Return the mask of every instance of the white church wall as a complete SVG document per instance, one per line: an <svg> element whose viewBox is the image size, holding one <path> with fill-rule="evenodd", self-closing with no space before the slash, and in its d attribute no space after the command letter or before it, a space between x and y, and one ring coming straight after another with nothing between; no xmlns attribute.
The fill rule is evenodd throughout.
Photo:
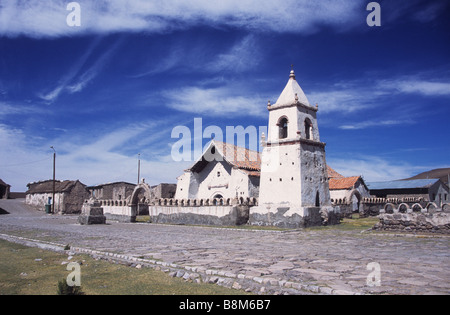
<svg viewBox="0 0 450 315"><path fill-rule="evenodd" d="M197 175L198 184L199 186L197 195L195 196L192 195L190 198L204 199L209 198L213 198L217 195L220 195L224 198L229 198L233 197L233 192L231 188L232 170L228 163L224 161L213 161L208 163L204 169Z"/></svg>

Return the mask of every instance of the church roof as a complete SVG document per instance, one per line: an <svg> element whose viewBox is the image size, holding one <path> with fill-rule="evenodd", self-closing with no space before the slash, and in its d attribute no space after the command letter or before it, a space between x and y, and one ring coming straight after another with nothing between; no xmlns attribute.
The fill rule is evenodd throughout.
<svg viewBox="0 0 450 315"><path fill-rule="evenodd" d="M219 151L220 151L227 161L238 168L243 169L258 171L260 171L261 165L261 160L259 152L240 147L227 143L217 141L213 141Z"/></svg>
<svg viewBox="0 0 450 315"><path fill-rule="evenodd" d="M205 166L209 163L204 157L207 152L211 152L213 146L223 158L227 162L234 167L238 168L247 172L251 176L259 176L261 165L261 158L259 152L236 146L232 144L222 142L214 140L211 140L210 144L203 154L189 170L195 172L201 172Z"/></svg>
<svg viewBox="0 0 450 315"><path fill-rule="evenodd" d="M292 69L289 80L274 106L278 106L291 105L297 102L297 101L305 105L311 106L305 94L300 86L296 80L294 71Z"/></svg>
<svg viewBox="0 0 450 315"><path fill-rule="evenodd" d="M332 190L350 189L354 187L354 186L361 177L362 176L354 176L352 177L332 178L330 178L329 183L329 189Z"/></svg>
<svg viewBox="0 0 450 315"><path fill-rule="evenodd" d="M344 176L340 174L333 169L329 166L327 164L327 168L328 178L344 178Z"/></svg>

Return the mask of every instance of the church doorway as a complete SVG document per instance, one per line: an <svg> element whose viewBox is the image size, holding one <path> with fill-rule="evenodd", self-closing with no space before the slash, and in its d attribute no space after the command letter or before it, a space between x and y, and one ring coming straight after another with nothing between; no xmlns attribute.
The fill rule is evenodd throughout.
<svg viewBox="0 0 450 315"><path fill-rule="evenodd" d="M358 213L360 209L360 205L361 201L362 198L360 193L356 190L354 190L350 198L351 205L352 209L352 213Z"/></svg>
<svg viewBox="0 0 450 315"><path fill-rule="evenodd" d="M317 190L315 204L316 207L320 207L320 196L318 191Z"/></svg>

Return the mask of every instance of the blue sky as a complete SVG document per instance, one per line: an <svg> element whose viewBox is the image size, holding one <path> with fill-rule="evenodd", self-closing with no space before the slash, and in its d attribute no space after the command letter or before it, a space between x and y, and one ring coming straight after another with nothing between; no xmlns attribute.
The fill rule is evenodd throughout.
<svg viewBox="0 0 450 315"><path fill-rule="evenodd" d="M369 27L366 22L368 1L286 1L244 0L210 1L204 0L142 1L77 1L81 8L81 27L69 27L66 22L68 1L25 1L3 0L0 4L0 178L12 185L12 191L24 191L27 183L52 178L52 145L57 150L57 179L78 179L89 185L123 180L133 182L137 179L137 154L141 153L141 176L151 183L174 182L191 161L173 162L170 149L177 140L170 137L175 126L186 126L193 129L194 118L201 118L204 126L268 126L267 100L275 102L287 82L292 63L298 82L312 104L319 103L318 120L321 140L327 143L327 163L343 175L363 175L367 181L391 180L408 177L432 168L449 167L450 67L450 7L446 1L378 1L381 8L381 27Z"/></svg>

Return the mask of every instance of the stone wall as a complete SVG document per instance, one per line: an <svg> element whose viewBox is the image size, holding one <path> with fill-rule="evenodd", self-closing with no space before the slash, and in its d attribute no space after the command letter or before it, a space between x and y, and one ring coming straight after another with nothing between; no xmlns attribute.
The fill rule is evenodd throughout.
<svg viewBox="0 0 450 315"><path fill-rule="evenodd" d="M84 201L89 198L90 194L85 185L81 184L82 183L77 182L73 187L70 192L64 195L63 208L61 209L63 214L80 214L83 206Z"/></svg>
<svg viewBox="0 0 450 315"><path fill-rule="evenodd" d="M249 212L249 205L220 205L218 206L150 206L149 212L150 214L150 222L157 223L183 224L204 225L211 225L234 226L246 224L248 222Z"/></svg>
<svg viewBox="0 0 450 315"><path fill-rule="evenodd" d="M311 207L295 208L287 206L278 205L274 205L270 208L262 206L255 207L250 209L249 225L268 226L275 226L281 228L287 228L292 229L309 227L314 226L318 226L339 224L340 220L340 211L338 207Z"/></svg>
<svg viewBox="0 0 450 315"><path fill-rule="evenodd" d="M450 234L450 212L443 212L439 211L434 213L423 212L417 213L398 213L390 214L384 213L379 216L380 222L375 225L373 229L375 230L388 231L415 232L423 232L445 234Z"/></svg>
<svg viewBox="0 0 450 315"><path fill-rule="evenodd" d="M136 222L136 208L131 206L124 200L98 200L98 202L103 209L103 213L107 220L113 220L121 222Z"/></svg>
<svg viewBox="0 0 450 315"><path fill-rule="evenodd" d="M258 203L257 198L235 198L221 199L180 199L167 198L154 200L153 204L147 204L149 211L150 221L156 223L190 224L207 225L238 225L247 224L249 217L249 209ZM109 220L114 220L122 222L135 222L137 214L137 205L130 205L126 200L98 200L99 205L103 208L104 215Z"/></svg>
<svg viewBox="0 0 450 315"><path fill-rule="evenodd" d="M433 207L437 207L435 204L423 198L419 197L388 198L382 198L373 197L369 198L363 198L360 207L360 217L378 216L379 214L386 213L394 213L397 209L401 212L407 212L408 210L419 211Z"/></svg>

